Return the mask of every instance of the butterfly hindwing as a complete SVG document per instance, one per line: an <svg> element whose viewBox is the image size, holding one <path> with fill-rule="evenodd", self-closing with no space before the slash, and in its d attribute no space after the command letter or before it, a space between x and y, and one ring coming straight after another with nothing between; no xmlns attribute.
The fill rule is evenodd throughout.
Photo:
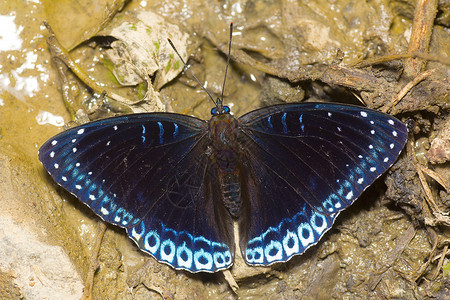
<svg viewBox="0 0 450 300"><path fill-rule="evenodd" d="M213 208L220 199L210 188L211 179L204 179L207 174L208 166L204 151L208 141L205 137L205 122L199 119L181 115L160 113L162 114L137 114L107 119L89 123L63 132L46 142L39 151L39 158L56 182L76 196L104 220L127 229L128 234L144 250L159 260L179 269L185 269L193 272L202 271L211 272L228 267L232 264L232 256L230 250L234 243L214 226L215 222L228 222L223 220L215 220L217 214L209 214L207 218L203 210Z"/></svg>
<svg viewBox="0 0 450 300"><path fill-rule="evenodd" d="M176 167L163 180L165 193L160 193L152 208L144 217L142 222L133 228L128 229L129 236L136 241L142 250L151 254L158 260L169 264L177 269L184 269L193 272L205 271L212 272L228 268L232 265L234 256L234 242L232 234L232 221L221 200L222 196L218 194L215 170L213 166L209 164L209 157L203 152L206 147L201 140L189 153L176 163Z"/></svg>
<svg viewBox="0 0 450 300"><path fill-rule="evenodd" d="M338 213L354 202L369 185L393 164L406 142L407 132L406 126L396 119L385 114L359 107L334 104L305 103L274 106L253 111L240 118L241 126L241 135L240 139L247 163L246 167L249 179L246 186L248 203L245 209L250 210L249 219L241 222L241 247L244 257L249 264L258 265L268 265L275 262L285 261L297 254L303 253L307 248L316 243L332 225Z"/></svg>

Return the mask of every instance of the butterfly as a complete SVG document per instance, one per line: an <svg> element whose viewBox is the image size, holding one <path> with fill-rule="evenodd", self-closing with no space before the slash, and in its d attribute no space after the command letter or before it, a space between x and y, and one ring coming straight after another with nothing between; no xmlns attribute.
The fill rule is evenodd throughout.
<svg viewBox="0 0 450 300"><path fill-rule="evenodd" d="M194 272L214 272L229 268L233 264L235 245L233 234L233 220L238 222L240 236L239 243L243 258L249 265L266 266L278 262L284 262L301 253L316 243L332 225L339 213L354 202L367 188L395 162L407 140L407 127L393 116L362 107L330 103L305 103L276 105L254 110L238 118L230 114L230 109L218 100L209 121L174 113L150 113L126 115L91 122L60 133L43 144L39 151L39 159L55 181L78 198L106 222L122 227L141 250L174 268Z"/></svg>
<svg viewBox="0 0 450 300"><path fill-rule="evenodd" d="M330 103L304 103L276 105L254 110L236 119L230 112L230 108L222 104L223 92L222 97L215 100L210 121L175 113L148 113L127 115L95 121L61 132L43 144L39 151L39 158L45 168L56 182L79 199L106 222L122 227L141 250L176 269L194 272L214 272L232 267L235 253L233 225L236 220L239 228L239 245L244 259L248 265L263 266L286 261L317 243L331 227L339 213L350 205L380 176L394 163L405 145L408 133L405 125L392 116L362 107ZM169 39L169 41L182 62L186 65ZM231 22L229 52L231 46L232 26Z"/></svg>

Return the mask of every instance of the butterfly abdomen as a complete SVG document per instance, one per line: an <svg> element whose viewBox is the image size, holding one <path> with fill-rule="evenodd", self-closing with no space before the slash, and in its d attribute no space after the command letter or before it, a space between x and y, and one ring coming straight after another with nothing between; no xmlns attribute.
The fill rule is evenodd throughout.
<svg viewBox="0 0 450 300"><path fill-rule="evenodd" d="M241 198L241 193L240 182L238 173L226 173L224 174L220 174L220 182L223 198L224 204L232 216L234 218L238 218L240 214Z"/></svg>
<svg viewBox="0 0 450 300"><path fill-rule="evenodd" d="M238 126L238 122L234 117L229 114L221 114L213 117L210 122L210 136L212 144L212 152L211 159L212 163L216 165L218 180L223 198L222 200L232 217L238 218L240 213L241 199L241 191L239 166L240 156L237 145L237 139L236 135Z"/></svg>

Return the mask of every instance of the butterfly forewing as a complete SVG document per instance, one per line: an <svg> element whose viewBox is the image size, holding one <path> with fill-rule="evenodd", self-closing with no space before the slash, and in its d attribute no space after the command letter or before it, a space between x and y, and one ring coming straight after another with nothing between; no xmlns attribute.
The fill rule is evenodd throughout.
<svg viewBox="0 0 450 300"><path fill-rule="evenodd" d="M184 269L194 272L202 271L211 272L229 267L232 262L231 251L234 242L213 224L220 223L229 224L224 216L219 220L214 219L217 214L204 214L205 210L213 212L214 202L220 202L220 198L211 191L211 184L205 185L208 168L208 162L204 152L208 141L205 137L205 122L196 118L175 114L135 114L92 122L63 132L46 142L39 151L39 158L56 182L76 196L106 221L125 228L132 239L136 241L141 248L159 260L179 269Z"/></svg>
<svg viewBox="0 0 450 300"><path fill-rule="evenodd" d="M388 115L359 107L331 104L306 103L274 106L250 112L239 119L241 123L241 134L240 139L250 178L246 186L249 203L244 208L250 210L249 219L241 222L241 247L244 257L249 264L264 265L287 260L294 255L302 253L310 246L316 243L320 238L332 225L338 213L355 201L367 187L393 164L405 144L407 136L407 129L400 121Z"/></svg>

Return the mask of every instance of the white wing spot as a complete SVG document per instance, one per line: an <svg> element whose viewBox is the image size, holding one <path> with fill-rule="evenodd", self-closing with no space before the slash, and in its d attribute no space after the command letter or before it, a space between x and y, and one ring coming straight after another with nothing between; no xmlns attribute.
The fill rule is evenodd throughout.
<svg viewBox="0 0 450 300"><path fill-rule="evenodd" d="M346 195L346 199L349 200L351 200L353 196L353 192L351 191Z"/></svg>
<svg viewBox="0 0 450 300"><path fill-rule="evenodd" d="M392 120L388 120L388 122L390 125L394 125L394 121Z"/></svg>
<svg viewBox="0 0 450 300"><path fill-rule="evenodd" d="M57 140L53 140L51 143L53 146L57 144L58 141Z"/></svg>
<svg viewBox="0 0 450 300"><path fill-rule="evenodd" d="M81 135L82 134L83 134L85 130L83 129L79 129L77 132L77 134Z"/></svg>
<svg viewBox="0 0 450 300"><path fill-rule="evenodd" d="M390 149L393 149L395 145L393 144L395 143L391 143L390 145Z"/></svg>
<svg viewBox="0 0 450 300"><path fill-rule="evenodd" d="M58 169L59 168L59 164L55 163L54 166L55 169Z"/></svg>
<svg viewBox="0 0 450 300"><path fill-rule="evenodd" d="M109 211L103 207L102 206L101 210L100 210L103 215L108 215L109 213Z"/></svg>
<svg viewBox="0 0 450 300"><path fill-rule="evenodd" d="M388 162L389 161L389 157L385 157L384 160L384 162Z"/></svg>
<svg viewBox="0 0 450 300"><path fill-rule="evenodd" d="M362 184L364 182L364 178L359 178L357 182L358 184Z"/></svg>
<svg viewBox="0 0 450 300"><path fill-rule="evenodd" d="M55 154L55 153L53 150L50 154L50 157L53 158Z"/></svg>
<svg viewBox="0 0 450 300"><path fill-rule="evenodd" d="M67 177L63 176L62 175L61 179L66 182L67 181Z"/></svg>
<svg viewBox="0 0 450 300"><path fill-rule="evenodd" d="M93 201L97 199L96 198L94 195L90 194L89 197L89 199Z"/></svg>
<svg viewBox="0 0 450 300"><path fill-rule="evenodd" d="M367 117L367 113L363 111L360 112L360 113L362 117Z"/></svg>
<svg viewBox="0 0 450 300"><path fill-rule="evenodd" d="M395 137L397 137L397 135L398 135L396 131L392 131L392 135Z"/></svg>
<svg viewBox="0 0 450 300"><path fill-rule="evenodd" d="M342 130L341 127L337 126L339 127L336 127L339 132L343 131Z"/></svg>
<svg viewBox="0 0 450 300"><path fill-rule="evenodd" d="M371 134L375 134L375 130L371 130L370 132Z"/></svg>
<svg viewBox="0 0 450 300"><path fill-rule="evenodd" d="M332 115L332 113L330 112L328 112L328 117L331 117Z"/></svg>
<svg viewBox="0 0 450 300"><path fill-rule="evenodd" d="M109 146L111 142L112 141L108 141L106 144L106 146Z"/></svg>
<svg viewBox="0 0 450 300"><path fill-rule="evenodd" d="M375 172L376 171L376 167L371 167L370 170L370 172Z"/></svg>
<svg viewBox="0 0 450 300"><path fill-rule="evenodd" d="M81 166L80 165L80 163L78 162L74 165L77 167Z"/></svg>
<svg viewBox="0 0 450 300"><path fill-rule="evenodd" d="M71 142L74 143L76 142L76 139L72 139Z"/></svg>
<svg viewBox="0 0 450 300"><path fill-rule="evenodd" d="M285 235L282 241L283 247L288 257L289 257L299 252L299 242L297 234L288 230L287 230ZM291 241L292 246L290 247L289 245Z"/></svg>
<svg viewBox="0 0 450 300"><path fill-rule="evenodd" d="M371 124L373 125L374 123L375 122L371 120L370 123Z"/></svg>
<svg viewBox="0 0 450 300"><path fill-rule="evenodd" d="M116 126L114 126L113 129L116 130L119 128Z"/></svg>
<svg viewBox="0 0 450 300"><path fill-rule="evenodd" d="M81 188L81 185L75 185L75 187L76 189L81 190L82 186Z"/></svg>
<svg viewBox="0 0 450 300"><path fill-rule="evenodd" d="M92 174L91 170L89 173L88 171L88 175L92 175Z"/></svg>
<svg viewBox="0 0 450 300"><path fill-rule="evenodd" d="M369 149L373 149L374 148L372 144L370 144L369 147Z"/></svg>
<svg viewBox="0 0 450 300"><path fill-rule="evenodd" d="M120 223L121 218L118 216L116 216L114 220L114 221L118 223L119 221Z"/></svg>
<svg viewBox="0 0 450 300"><path fill-rule="evenodd" d="M77 150L78 149L74 147L72 150L74 154Z"/></svg>

